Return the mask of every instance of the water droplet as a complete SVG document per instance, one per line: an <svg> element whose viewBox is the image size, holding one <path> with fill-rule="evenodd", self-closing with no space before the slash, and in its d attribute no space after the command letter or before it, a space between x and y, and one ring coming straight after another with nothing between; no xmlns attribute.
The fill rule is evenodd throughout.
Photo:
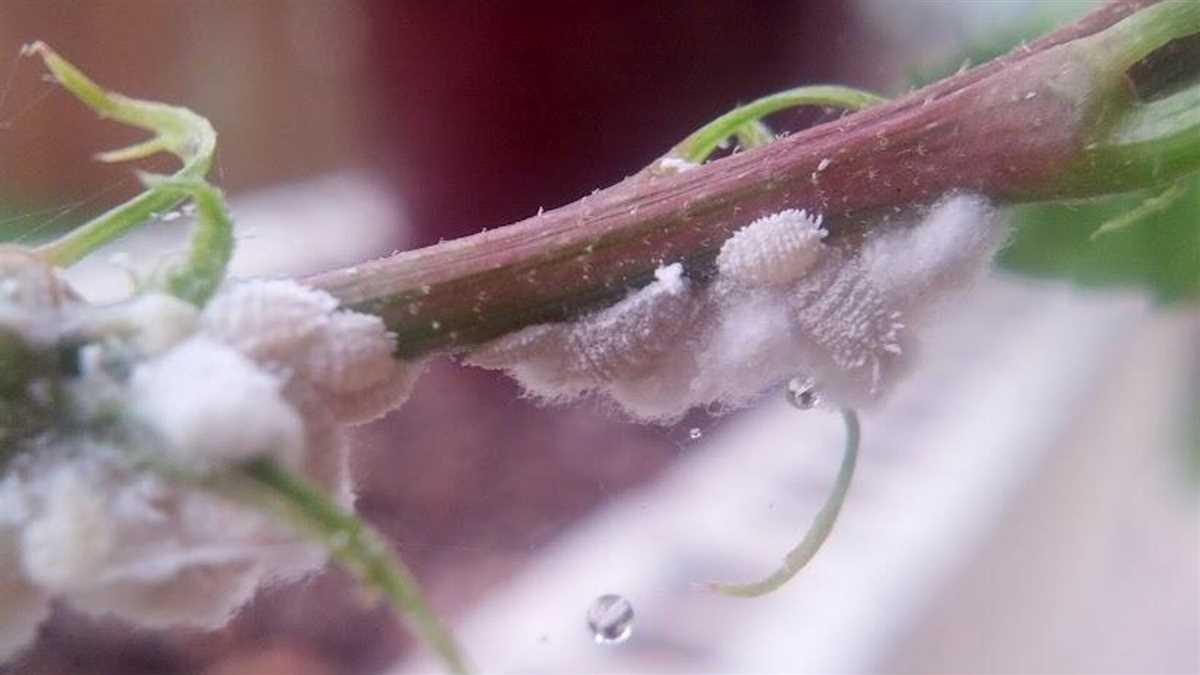
<svg viewBox="0 0 1200 675"><path fill-rule="evenodd" d="M811 409L820 403L820 399L817 392L815 381L810 378L795 377L791 379L788 383L786 391L786 395L788 402L798 409L805 410Z"/></svg>
<svg viewBox="0 0 1200 675"><path fill-rule="evenodd" d="M698 427L694 427L689 430L688 435L691 440L697 440L702 437L703 433Z"/></svg>
<svg viewBox="0 0 1200 675"><path fill-rule="evenodd" d="M634 611L630 602L621 596L613 594L606 594L597 598L589 608L586 615L587 624L597 644L614 644L624 642L632 634L634 615Z"/></svg>

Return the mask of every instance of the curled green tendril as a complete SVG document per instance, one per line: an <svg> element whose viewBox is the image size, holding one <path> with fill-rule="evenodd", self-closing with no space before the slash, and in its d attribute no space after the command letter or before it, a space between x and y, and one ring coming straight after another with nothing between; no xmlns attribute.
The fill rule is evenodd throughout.
<svg viewBox="0 0 1200 675"><path fill-rule="evenodd" d="M721 143L731 136L736 136L744 148L767 144L773 136L769 128L759 120L765 116L784 109L806 105L832 106L856 111L887 100L872 93L848 87L833 85L814 85L795 88L763 97L726 113L694 132L672 149L668 156L680 158L693 163L703 163Z"/></svg>
<svg viewBox="0 0 1200 675"><path fill-rule="evenodd" d="M217 135L208 120L184 108L131 98L105 90L43 43L37 42L24 48L23 53L39 55L56 80L73 95L101 116L154 132L152 138L129 147L97 155L101 162L118 162L143 158L162 151L173 153L183 162L183 167L172 176L179 180L202 180L211 166ZM51 264L65 267L77 262L99 247L117 238L158 214L176 207L188 194L175 187L152 188L126 202L111 209L58 239L38 248L36 253Z"/></svg>
<svg viewBox="0 0 1200 675"><path fill-rule="evenodd" d="M730 584L715 582L708 585L711 590L728 595L742 597L756 597L775 591L797 574L816 554L827 539L833 528L844 502L855 470L861 437L859 420L855 411L850 409L842 409L842 415L846 431L845 447L842 462L832 491L819 511L801 542L786 555L783 564L775 571L760 581L743 584Z"/></svg>

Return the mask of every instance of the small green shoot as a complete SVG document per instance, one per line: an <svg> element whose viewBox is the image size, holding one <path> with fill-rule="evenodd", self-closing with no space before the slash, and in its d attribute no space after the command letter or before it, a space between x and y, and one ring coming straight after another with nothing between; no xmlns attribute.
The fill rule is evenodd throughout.
<svg viewBox="0 0 1200 675"><path fill-rule="evenodd" d="M184 165L173 177L180 180L202 180L209 170L216 144L216 133L207 120L185 108L136 99L105 90L43 43L36 42L25 47L22 53L39 55L56 80L71 93L101 116L154 132L154 137L135 145L98 155L100 162L119 162L143 158L162 151L174 153ZM98 248L159 214L175 208L187 195L176 188L166 186L151 189L111 209L60 238L37 249L37 253L51 264L64 267L74 264Z"/></svg>
<svg viewBox="0 0 1200 675"><path fill-rule="evenodd" d="M760 120L768 115L789 108L808 105L827 106L856 111L887 100L872 93L844 86L828 85L813 85L800 87L766 96L728 112L697 130L672 149L668 156L675 157L697 164L702 163L730 136L736 136L745 148L767 144L773 137L772 131Z"/></svg>

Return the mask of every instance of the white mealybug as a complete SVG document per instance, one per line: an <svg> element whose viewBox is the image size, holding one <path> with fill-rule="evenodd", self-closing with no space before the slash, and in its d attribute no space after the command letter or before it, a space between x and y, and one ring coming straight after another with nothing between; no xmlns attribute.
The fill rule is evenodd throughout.
<svg viewBox="0 0 1200 675"><path fill-rule="evenodd" d="M635 378L656 366L692 323L698 307L680 262L657 268L654 281L612 306L570 322L532 326L499 339L472 353L467 363L487 368L507 368L534 394L552 400L567 400L614 382Z"/></svg>
<svg viewBox="0 0 1200 675"><path fill-rule="evenodd" d="M855 257L838 254L830 256L807 278L793 287L793 295L786 300L791 304L793 321L802 342L808 347L809 355L804 361L809 371L820 376L827 395L844 404L862 405L877 397L896 369L902 352L899 313L887 304L885 293L872 282Z"/></svg>
<svg viewBox="0 0 1200 675"><path fill-rule="evenodd" d="M578 324L571 337L582 366L600 382L618 381L636 376L655 364L661 356L675 346L678 338L690 324L696 305L688 292L688 286L680 262L657 268L654 282L634 293L616 306L597 313L587 321Z"/></svg>
<svg viewBox="0 0 1200 675"><path fill-rule="evenodd" d="M717 268L722 279L750 286L785 284L797 280L806 274L818 260L824 247L822 240L829 232L821 228L822 216L809 214L804 210L788 209L756 220L739 230L724 243L716 259Z"/></svg>
<svg viewBox="0 0 1200 675"><path fill-rule="evenodd" d="M422 364L398 360L392 356L394 341L379 317L341 310L333 296L284 280L243 281L224 290L211 301L201 317L205 332L234 347L260 364L286 373L289 386L299 380L316 391L340 423L360 423L372 420L397 407L407 399L422 369Z"/></svg>

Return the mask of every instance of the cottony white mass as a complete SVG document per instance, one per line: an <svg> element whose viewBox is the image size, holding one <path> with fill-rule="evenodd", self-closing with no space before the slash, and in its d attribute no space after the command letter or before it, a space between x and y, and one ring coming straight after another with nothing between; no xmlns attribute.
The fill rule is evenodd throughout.
<svg viewBox="0 0 1200 675"><path fill-rule="evenodd" d="M749 403L767 389L799 374L821 383L822 400L830 405L859 407L872 404L886 394L913 357L905 346L928 308L949 293L964 288L986 268L1008 234L984 199L971 195L949 195L914 222L891 222L885 231L870 235L859 250L826 244L822 217L793 209L761 218L736 231L724 244L716 259L717 276L703 288L687 279L679 262L659 269L655 280L612 306L567 322L532 326L489 343L466 355L468 364L507 370L532 396L561 402L592 392L610 399L634 419L670 423L697 406L735 408Z"/></svg>
<svg viewBox="0 0 1200 675"><path fill-rule="evenodd" d="M0 302L0 322L36 350L80 342L77 373L48 384L63 391L65 414L79 418L18 440L7 457L0 485L0 605L0 662L32 641L54 598L83 612L114 615L143 626L221 627L264 584L296 579L323 566L326 553L262 513L146 468L147 461L201 478L215 476L254 459L271 459L350 502L343 438L344 426L375 418L406 399L422 366L393 359L393 339L377 317L341 310L331 296L288 281L251 281L228 285L202 311L164 295L145 294L119 304L96 308L55 293L53 311L25 311L24 302L37 288ZM47 278L40 260L10 257L0 260L0 273L19 280ZM57 433L57 428L93 429L97 433Z"/></svg>

